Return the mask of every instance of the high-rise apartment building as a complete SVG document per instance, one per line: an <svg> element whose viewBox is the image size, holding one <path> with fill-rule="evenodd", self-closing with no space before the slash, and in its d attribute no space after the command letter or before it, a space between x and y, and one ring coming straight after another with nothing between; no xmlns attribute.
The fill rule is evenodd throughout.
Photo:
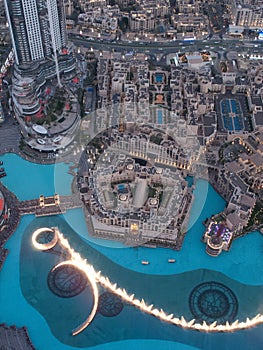
<svg viewBox="0 0 263 350"><path fill-rule="evenodd" d="M73 57L68 51L64 4L63 0L4 0L15 57L15 65L14 69L12 94L15 112L21 116L32 115L38 112L40 107L38 98L40 87L44 85L47 80L57 78L58 84L61 85L60 76L65 74L70 76L74 70L75 65Z"/></svg>
<svg viewBox="0 0 263 350"><path fill-rule="evenodd" d="M43 60L51 57L55 50L59 51L66 47L67 43L64 8L63 0L5 0L8 21L9 23L11 36L17 64L29 63L33 61Z"/></svg>

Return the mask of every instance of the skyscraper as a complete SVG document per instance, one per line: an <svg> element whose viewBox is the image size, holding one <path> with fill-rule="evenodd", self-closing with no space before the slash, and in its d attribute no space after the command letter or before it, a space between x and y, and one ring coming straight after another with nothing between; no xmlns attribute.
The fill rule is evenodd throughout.
<svg viewBox="0 0 263 350"><path fill-rule="evenodd" d="M29 63L33 61L43 60L51 57L55 50L59 51L66 47L67 43L67 37L65 27L65 20L63 0L5 0L12 41L17 64Z"/></svg>
<svg viewBox="0 0 263 350"><path fill-rule="evenodd" d="M60 79L60 75L64 73L70 76L75 66L73 56L68 53L64 6L63 0L4 0L15 56L15 65L13 77L13 83L12 94L15 112L20 115L31 115L37 112L40 107L37 96L40 88L49 79L57 78L58 85L61 85Z"/></svg>

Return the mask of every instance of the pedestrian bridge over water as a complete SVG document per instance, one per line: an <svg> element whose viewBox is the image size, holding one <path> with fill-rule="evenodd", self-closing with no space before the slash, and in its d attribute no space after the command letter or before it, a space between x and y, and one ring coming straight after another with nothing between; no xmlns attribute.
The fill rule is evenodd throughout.
<svg viewBox="0 0 263 350"><path fill-rule="evenodd" d="M46 197L45 198L42 194L38 199L34 199L22 201L19 202L18 207L21 216L22 215L33 214L37 217L55 215L62 214L66 212L67 210L82 207L82 203L78 195L60 196L58 194L54 194L54 196Z"/></svg>

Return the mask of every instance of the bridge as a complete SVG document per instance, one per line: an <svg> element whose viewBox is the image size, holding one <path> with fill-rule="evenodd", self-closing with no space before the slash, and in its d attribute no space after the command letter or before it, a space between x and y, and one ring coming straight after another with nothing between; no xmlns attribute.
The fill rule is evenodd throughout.
<svg viewBox="0 0 263 350"><path fill-rule="evenodd" d="M67 210L82 207L82 203L78 195L59 196L58 194L54 194L54 196L46 197L45 198L42 194L38 199L34 199L22 201L19 202L18 207L20 215L24 215L33 214L37 217L46 216L56 215L65 213Z"/></svg>

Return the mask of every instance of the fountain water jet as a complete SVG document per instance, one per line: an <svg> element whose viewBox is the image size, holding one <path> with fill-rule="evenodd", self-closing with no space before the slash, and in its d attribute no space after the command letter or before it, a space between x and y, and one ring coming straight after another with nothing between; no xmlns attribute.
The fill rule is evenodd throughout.
<svg viewBox="0 0 263 350"><path fill-rule="evenodd" d="M87 259L82 259L79 253L75 252L73 248L71 248L68 241L58 229L52 228L55 231L58 238L57 241L67 251L71 258L71 264L84 271L91 283L94 295L94 305L91 313L87 320L82 323L79 327L72 331L72 335L76 335L83 331L90 323L95 316L98 305L98 290L96 282L100 284L122 298L126 302L131 304L137 307L141 310L158 318L163 321L188 329L209 332L230 332L252 327L257 325L263 323L263 314L258 314L251 319L247 317L245 322L240 322L237 320L230 324L227 320L226 324L222 324L218 325L216 321L209 325L204 320L202 324L198 323L193 319L187 322L183 316L179 319L172 314L168 314L162 309L153 308L153 305L147 305L144 299L140 300L134 298L134 294L129 295L126 290L117 286L117 283L112 283L107 276L102 276L101 271L96 272L93 266L88 263ZM37 242L37 237L42 231L38 229L38 233L34 232L33 235L32 242L35 248L39 250L44 250L40 243ZM56 266L62 265L61 263Z"/></svg>

